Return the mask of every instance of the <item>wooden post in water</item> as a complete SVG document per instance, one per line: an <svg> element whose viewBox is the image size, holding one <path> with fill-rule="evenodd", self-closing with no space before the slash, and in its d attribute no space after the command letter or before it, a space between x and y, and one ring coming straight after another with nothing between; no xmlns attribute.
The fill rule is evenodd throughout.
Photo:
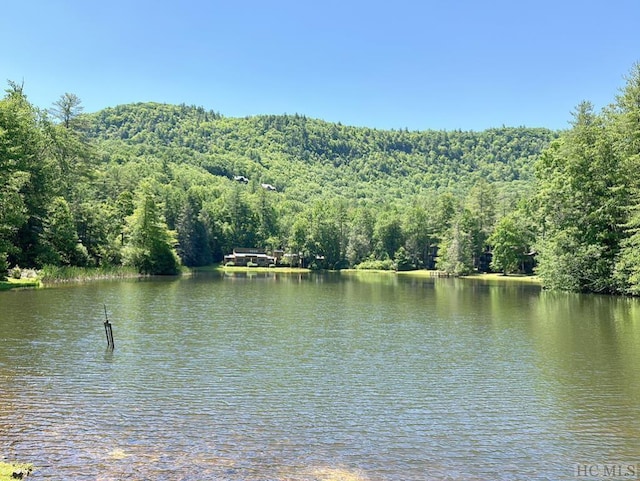
<svg viewBox="0 0 640 481"><path fill-rule="evenodd" d="M113 350L115 346L114 345L113 333L112 326L108 318L107 314L106 305L104 305L105 319L104 324L106 336L107 340L108 348L109 349Z"/></svg>

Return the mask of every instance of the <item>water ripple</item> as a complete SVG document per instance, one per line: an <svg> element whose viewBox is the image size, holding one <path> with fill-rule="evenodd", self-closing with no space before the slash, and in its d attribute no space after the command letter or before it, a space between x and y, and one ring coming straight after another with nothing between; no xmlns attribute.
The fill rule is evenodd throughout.
<svg viewBox="0 0 640 481"><path fill-rule="evenodd" d="M193 279L176 282L104 283L63 289L65 302L55 301L61 290L46 290L30 295L33 307L22 323L0 323L0 381L0 448L5 457L32 462L38 467L32 479L295 481L501 480L526 479L572 480L574 460L634 459L640 437L640 401L634 396L640 379L637 366L620 368L614 356L640 361L640 335L630 330L613 357L600 356L597 371L588 355L582 370L571 359L584 354L557 320L538 319L538 293L473 289L473 293L449 286L401 284L388 286L352 281L295 282L236 278L231 280ZM100 306L103 299L109 302L117 349L105 352L100 322L89 306ZM624 370L625 385L615 382L615 370ZM550 328L562 331L549 339ZM587 323L585 338L594 337Z"/></svg>

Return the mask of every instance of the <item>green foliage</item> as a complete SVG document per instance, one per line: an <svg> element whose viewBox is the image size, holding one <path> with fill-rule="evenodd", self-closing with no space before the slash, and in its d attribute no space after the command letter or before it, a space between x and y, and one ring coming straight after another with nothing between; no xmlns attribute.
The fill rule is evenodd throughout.
<svg viewBox="0 0 640 481"><path fill-rule="evenodd" d="M43 245L43 249L38 259L38 264L42 265L47 264L54 264L83 266L87 264L88 260L88 255L86 249L79 242L77 234L75 222L67 202L63 197L56 197L51 201L44 224Z"/></svg>
<svg viewBox="0 0 640 481"><path fill-rule="evenodd" d="M74 93L65 93L55 102L49 112L67 129L71 128L77 120L78 116L83 110L80 99Z"/></svg>
<svg viewBox="0 0 640 481"><path fill-rule="evenodd" d="M306 201L321 195L329 197L347 196L351 199L367 199L377 201L423 192L452 189L463 192L478 179L485 178L492 182L509 182L531 179L533 162L541 150L557 135L546 129L504 128L478 132L428 132L388 131L342 126L300 116L265 116L237 119L227 118L192 107L148 103L120 106L87 116L87 134L123 157L135 158L152 157L199 167L216 176L231 178L235 175L244 175L259 186L262 182L272 184L297 200Z"/></svg>
<svg viewBox="0 0 640 481"><path fill-rule="evenodd" d="M186 201L178 218L176 226L178 234L178 246L177 251L181 259L183 264L189 267L202 266L211 264L213 259L209 243L209 234L202 216L200 214L202 207L202 202L197 196L192 195Z"/></svg>
<svg viewBox="0 0 640 481"><path fill-rule="evenodd" d="M346 257L350 265L357 265L364 261L373 251L373 240L375 220L370 208L364 207L360 207L355 209L351 212L350 223L350 228L347 240Z"/></svg>
<svg viewBox="0 0 640 481"><path fill-rule="evenodd" d="M178 251L184 263L197 266L210 260L218 261L235 247L260 247L279 248L301 254L319 268L338 268L359 264L373 254L375 259L391 259L403 247L412 265L434 268L437 246L457 211L460 197L483 178L490 179L483 191L517 198L531 176L532 160L557 134L543 129L495 129L484 132L433 132L383 131L343 126L299 116L268 116L232 119L199 108L148 103L121 106L86 116L84 133L95 142L106 166L105 189L113 197L132 190L146 178L163 187L159 194L167 224L178 232ZM197 189L200 202L186 200ZM480 252L487 234L475 241ZM232 180L236 175L249 178L247 183ZM267 183L276 187L275 193L262 187ZM485 203L479 209L485 214Z"/></svg>
<svg viewBox="0 0 640 481"><path fill-rule="evenodd" d="M629 222L624 226L627 237L622 240L620 252L615 267L614 276L622 292L633 295L640 295L640 203L637 193L634 197L635 202L631 210Z"/></svg>
<svg viewBox="0 0 640 481"><path fill-rule="evenodd" d="M382 258L387 257L392 258L395 254L404 244L405 239L400 217L398 212L394 211L385 211L379 214L375 227L374 238L377 242L376 249L378 256Z"/></svg>
<svg viewBox="0 0 640 481"><path fill-rule="evenodd" d="M141 194L137 201L137 205L132 215L126 219L126 226L129 244L125 247L124 256L125 264L137 267L141 274L173 275L178 273L179 265L179 260L174 249L175 240L173 233L169 231L149 187L143 185Z"/></svg>
<svg viewBox="0 0 640 481"><path fill-rule="evenodd" d="M0 252L0 281L6 280L9 268L9 265L7 261L7 254L3 252Z"/></svg>
<svg viewBox="0 0 640 481"><path fill-rule="evenodd" d="M29 245L26 241L31 225L37 225L37 219L43 218L47 188L43 178L40 155L43 149L44 137L38 126L37 111L29 104L20 87L11 82L6 96L0 102L0 250L13 256L29 249Z"/></svg>
<svg viewBox="0 0 640 481"><path fill-rule="evenodd" d="M620 243L620 248L614 272L618 288L625 294L640 295L640 178L638 174L640 170L640 62L633 67L625 88L617 100L615 112L613 119L613 129L617 140L616 145L622 155L622 160L626 174L625 182L630 192L628 204L624 210L627 220L623 227L624 237Z"/></svg>
<svg viewBox="0 0 640 481"><path fill-rule="evenodd" d="M459 209L460 200L482 177L490 180L481 190L516 196L531 175L532 160L556 134L544 129L494 129L484 132L387 131L343 126L300 116L268 116L232 119L195 107L147 103L121 106L84 116L79 97L66 92L49 111L54 123L27 102L20 86L13 84L0 105L1 155L7 167L1 171L3 209L0 213L0 251L7 252L9 265L104 265L124 263L136 265L143 272L174 272L176 264L172 248L177 238L177 252L185 265L197 266L219 261L235 247L267 247L302 254L314 267L335 269L361 264L368 259L387 265L400 254L400 265L433 267L438 244ZM141 197L151 194L156 207L150 210L158 222L141 226ZM247 183L231 180L241 174L249 179ZM142 194L140 185L148 185L149 192Z"/></svg>
<svg viewBox="0 0 640 481"><path fill-rule="evenodd" d="M438 269L452 275L456 276L469 274L473 269L473 238L469 230L465 230L465 218L461 214L446 234L439 251L439 258L437 264Z"/></svg>
<svg viewBox="0 0 640 481"><path fill-rule="evenodd" d="M348 266L385 268L436 267L456 275L486 269L488 248L493 252L492 268L507 272L517 272L532 243L539 254L538 272L548 288L640 294L639 260L640 196L640 146L640 68L636 65L614 105L597 114L588 102L578 107L572 128L562 134L544 129L512 128L490 129L482 132L390 131L344 126L296 115L227 118L202 108L149 103L119 106L91 114L82 114L81 100L72 94L62 95L48 115L29 104L20 86L12 82L0 104L0 275L13 265L32 267L51 262L57 266L131 264L144 273L175 273L180 265L176 252L185 265L198 266L220 261L235 247L261 247L299 254L315 268L337 269Z"/></svg>
<svg viewBox="0 0 640 481"><path fill-rule="evenodd" d="M401 271L406 271L415 269L415 264L413 264L406 251L404 247L400 247L397 251L394 256L394 261L396 270Z"/></svg>
<svg viewBox="0 0 640 481"><path fill-rule="evenodd" d="M105 265L98 267L87 267L44 265L39 272L40 279L45 283L58 282L63 282L71 280L80 280L103 279L134 277L140 275L137 268L129 266L123 266Z"/></svg>
<svg viewBox="0 0 640 481"><path fill-rule="evenodd" d="M629 203L630 186L629 181L630 175L624 155L620 155L621 139L615 132L615 113L599 115L593 112L591 104L584 102L577 108L572 129L567 132L544 153L536 166L537 178L536 194L537 219L540 229L537 244L539 265L538 272L546 287L566 290L611 293L619 290L614 275L615 266L625 234L621 226L625 224L627 216L623 207Z"/></svg>
<svg viewBox="0 0 640 481"><path fill-rule="evenodd" d="M497 224L495 229L487 241L492 247L492 255L491 268L496 271L503 272L504 274L515 273L519 271L524 260L524 256L528 253L533 240L533 231L524 218L516 212L502 218Z"/></svg>
<svg viewBox="0 0 640 481"><path fill-rule="evenodd" d="M10 275L12 279L21 279L22 275L22 271L19 266L15 266L9 271L9 275Z"/></svg>
<svg viewBox="0 0 640 481"><path fill-rule="evenodd" d="M372 258L363 261L354 267L359 270L394 270L394 262L390 259L379 260Z"/></svg>

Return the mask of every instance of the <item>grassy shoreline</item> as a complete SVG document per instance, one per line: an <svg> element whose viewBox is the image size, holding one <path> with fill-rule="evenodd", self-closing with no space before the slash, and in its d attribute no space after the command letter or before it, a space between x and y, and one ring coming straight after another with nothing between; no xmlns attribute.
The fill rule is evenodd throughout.
<svg viewBox="0 0 640 481"><path fill-rule="evenodd" d="M29 475L34 470L33 465L29 464L24 464L1 462L0 460L0 481L13 481L16 479L21 479ZM14 477L14 472L16 474Z"/></svg>
<svg viewBox="0 0 640 481"><path fill-rule="evenodd" d="M0 281L0 291L2 291L19 288L37 288L42 286L42 283L39 278L17 279L9 278L5 281Z"/></svg>
<svg viewBox="0 0 640 481"><path fill-rule="evenodd" d="M81 282L97 280L131 278L141 277L135 268L118 266L113 266L93 268L45 266L42 270L38 271L28 270L22 271L29 274L23 277L15 278L10 276L5 280L0 282L0 291L4 291L19 288L40 288L50 284Z"/></svg>
<svg viewBox="0 0 640 481"><path fill-rule="evenodd" d="M536 284L542 286L542 281L538 276L534 275L528 275L512 274L506 276L500 273L483 273L481 274L474 274L466 276L462 276L461 279L483 280L487 281L523 283Z"/></svg>
<svg viewBox="0 0 640 481"><path fill-rule="evenodd" d="M45 266L42 270L38 272L38 278L45 284L50 283L73 282L80 282L84 281L97 280L140 277L140 275L135 267L112 266L98 267L92 268L63 266L65 267Z"/></svg>
<svg viewBox="0 0 640 481"><path fill-rule="evenodd" d="M134 267L111 266L95 268L65 267L46 266L33 277L17 279L9 278L5 281L0 281L0 291L18 288L38 288L50 284L81 282L97 280L135 278L142 277ZM298 274L314 272L306 268L282 267L254 267L226 266L218 264L208 266L192 268L183 267L179 276L188 276L200 272L237 273L271 273ZM460 279L501 283L524 283L542 285L539 276L515 275L506 276L500 273L476 273L458 278ZM348 275L361 274L392 275L415 278L432 278L449 277L443 272L428 270L399 271L387 270L371 270L345 269L337 272Z"/></svg>
<svg viewBox="0 0 640 481"><path fill-rule="evenodd" d="M284 267L256 267L234 266L224 266L219 264L217 265L209 266L195 269L196 272L245 272L278 273L307 273L312 271L306 268Z"/></svg>
<svg viewBox="0 0 640 481"><path fill-rule="evenodd" d="M421 278L429 278L433 279L440 278L454 278L468 280L483 281L515 283L524 283L541 285L541 281L539 277L534 275L526 275L514 274L506 276L500 273L476 273L460 277L450 276L443 272L439 271L422 269L418 270L404 271L382 270L369 270L347 269L339 272L347 274L363 274L370 273L391 275L395 275L404 277Z"/></svg>

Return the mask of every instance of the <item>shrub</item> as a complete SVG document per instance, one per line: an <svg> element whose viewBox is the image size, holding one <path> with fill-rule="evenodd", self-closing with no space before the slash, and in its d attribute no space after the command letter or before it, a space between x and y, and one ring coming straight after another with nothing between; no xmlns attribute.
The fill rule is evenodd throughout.
<svg viewBox="0 0 640 481"><path fill-rule="evenodd" d="M22 277L22 271L19 266L16 266L9 270L9 276L14 279L21 279Z"/></svg>
<svg viewBox="0 0 640 481"><path fill-rule="evenodd" d="M3 252L0 252L0 280L1 280L5 279L8 272L8 269L7 254Z"/></svg>
<svg viewBox="0 0 640 481"><path fill-rule="evenodd" d="M374 259L368 259L355 266L356 269L361 270L394 270L395 266L391 259L380 260Z"/></svg>

